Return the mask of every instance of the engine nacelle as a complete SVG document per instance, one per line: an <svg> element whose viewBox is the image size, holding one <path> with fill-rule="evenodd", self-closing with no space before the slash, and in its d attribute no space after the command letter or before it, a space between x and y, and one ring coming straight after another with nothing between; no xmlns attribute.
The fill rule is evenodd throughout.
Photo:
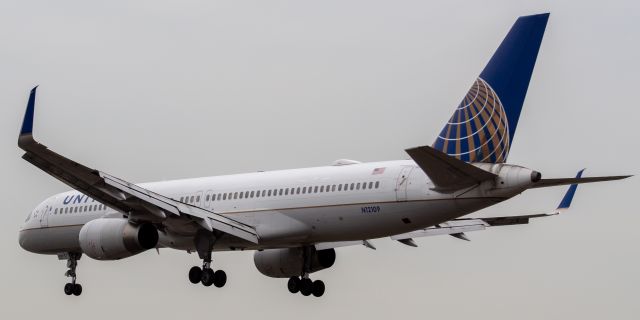
<svg viewBox="0 0 640 320"><path fill-rule="evenodd" d="M266 276L277 278L286 278L294 276L300 276L302 272L304 263L304 248L285 248L283 249L269 249L261 251L257 251L254 255L254 262L258 270ZM330 267L335 263L336 255L334 249L329 249L317 251L314 249L311 250L311 262L310 273L322 270Z"/></svg>
<svg viewBox="0 0 640 320"><path fill-rule="evenodd" d="M86 223L81 229L79 235L79 243L82 250L86 255L94 259L101 260L114 260L129 257L155 247L158 242L158 231L152 224L146 223L135 225L131 223L126 219L118 218L100 218Z"/></svg>

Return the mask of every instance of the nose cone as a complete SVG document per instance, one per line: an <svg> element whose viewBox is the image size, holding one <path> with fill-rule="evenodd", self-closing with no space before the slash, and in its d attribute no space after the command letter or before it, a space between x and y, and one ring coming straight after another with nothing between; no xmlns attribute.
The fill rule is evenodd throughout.
<svg viewBox="0 0 640 320"><path fill-rule="evenodd" d="M40 240L37 234L38 230L34 229L22 228L19 232L18 240L20 247L27 251L34 253L43 253L43 244Z"/></svg>
<svg viewBox="0 0 640 320"><path fill-rule="evenodd" d="M27 251L31 251L28 246L27 243L27 236L24 228L22 228L19 232L18 242L19 242L20 247Z"/></svg>

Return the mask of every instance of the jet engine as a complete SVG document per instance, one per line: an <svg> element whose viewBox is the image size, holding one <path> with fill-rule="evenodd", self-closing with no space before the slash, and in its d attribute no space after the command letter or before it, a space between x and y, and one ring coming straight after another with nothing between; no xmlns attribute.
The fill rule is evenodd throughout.
<svg viewBox="0 0 640 320"><path fill-rule="evenodd" d="M151 224L147 223L137 224L133 224L126 219L118 218L101 218L90 221L81 228L79 235L79 243L83 253L92 258L99 260L114 260L129 257L155 247L157 245L159 237L157 229Z"/></svg>
<svg viewBox="0 0 640 320"><path fill-rule="evenodd" d="M254 262L258 270L266 276L277 278L287 278L301 275L303 271L305 259L305 252L304 248L285 248L283 249L268 249L261 251L257 251L254 255ZM322 270L331 267L334 263L336 258L335 249L329 249L317 251L314 249L310 249L310 267L308 271L310 273Z"/></svg>

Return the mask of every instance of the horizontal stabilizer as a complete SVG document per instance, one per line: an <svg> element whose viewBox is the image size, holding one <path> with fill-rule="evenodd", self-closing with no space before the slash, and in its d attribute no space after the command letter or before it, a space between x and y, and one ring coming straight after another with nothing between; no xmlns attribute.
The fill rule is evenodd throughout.
<svg viewBox="0 0 640 320"><path fill-rule="evenodd" d="M468 218L460 218L445 222L438 225L406 233L391 236L391 239L407 244L406 241L414 242L411 238L440 235L449 235L460 239L470 241L464 232L484 230L488 227L492 227L516 225L528 224L530 219L554 216L559 214L569 208L577 188L577 184L572 184L566 192L558 208L548 213L508 216ZM580 178L584 169L578 172L576 178Z"/></svg>
<svg viewBox="0 0 640 320"><path fill-rule="evenodd" d="M625 175L623 176L612 176L594 177L580 178L582 177L570 178L548 179L542 179L537 182L529 188L537 188L567 185L598 182L618 180L625 179L630 177L633 175Z"/></svg>
<svg viewBox="0 0 640 320"><path fill-rule="evenodd" d="M496 175L479 168L428 146L423 146L407 149L406 151L417 164L429 177L436 187L435 190L442 192L451 192L478 184L483 181L495 179Z"/></svg>

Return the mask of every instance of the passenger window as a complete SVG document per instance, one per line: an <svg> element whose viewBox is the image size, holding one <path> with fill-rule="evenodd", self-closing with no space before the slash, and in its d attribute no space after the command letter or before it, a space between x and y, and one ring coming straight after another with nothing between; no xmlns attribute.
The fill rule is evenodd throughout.
<svg viewBox="0 0 640 320"><path fill-rule="evenodd" d="M227 198L227 193L223 193L223 200L226 200Z"/></svg>
<svg viewBox="0 0 640 320"><path fill-rule="evenodd" d="M217 200L220 201L222 196L219 192L217 195Z"/></svg>
<svg viewBox="0 0 640 320"><path fill-rule="evenodd" d="M205 198L205 200L207 203L210 199L210 195L208 193Z"/></svg>
<svg viewBox="0 0 640 320"><path fill-rule="evenodd" d="M369 182L369 184L368 188L371 189L372 189L373 185L373 182Z"/></svg>
<svg viewBox="0 0 640 320"><path fill-rule="evenodd" d="M199 203L200 201L200 196L197 196L196 199L196 203Z"/></svg>
<svg viewBox="0 0 640 320"><path fill-rule="evenodd" d="M380 184L380 182L378 181L376 181L375 186L376 189L378 189Z"/></svg>
<svg viewBox="0 0 640 320"><path fill-rule="evenodd" d="M256 192L252 191L250 193L250 198L253 198L255 193Z"/></svg>
<svg viewBox="0 0 640 320"><path fill-rule="evenodd" d="M341 191L342 189L342 184L339 184L338 187L338 191Z"/></svg>
<svg viewBox="0 0 640 320"><path fill-rule="evenodd" d="M359 190L360 188L360 183L357 183L356 188L356 190Z"/></svg>
<svg viewBox="0 0 640 320"><path fill-rule="evenodd" d="M306 187L303 187L302 190L302 194L305 194L306 192Z"/></svg>
<svg viewBox="0 0 640 320"><path fill-rule="evenodd" d="M268 190L267 196L269 196L270 198L271 194L271 190Z"/></svg>
<svg viewBox="0 0 640 320"><path fill-rule="evenodd" d="M238 192L235 192L233 196L233 199L238 199Z"/></svg>
<svg viewBox="0 0 640 320"><path fill-rule="evenodd" d="M354 190L354 183L351 183L350 190Z"/></svg>
<svg viewBox="0 0 640 320"><path fill-rule="evenodd" d="M184 197L180 197L180 202L184 202Z"/></svg>
<svg viewBox="0 0 640 320"><path fill-rule="evenodd" d="M333 192L335 192L336 188L336 185L332 185L331 190Z"/></svg>
<svg viewBox="0 0 640 320"><path fill-rule="evenodd" d="M191 196L190 199L190 203L194 203L194 196Z"/></svg>
<svg viewBox="0 0 640 320"><path fill-rule="evenodd" d="M283 194L283 189L279 189L279 196L282 196Z"/></svg>
<svg viewBox="0 0 640 320"><path fill-rule="evenodd" d="M283 194L288 195L289 193L289 188L285 188L284 191L285 193Z"/></svg>
<svg viewBox="0 0 640 320"><path fill-rule="evenodd" d="M240 192L239 195L239 199L243 199L243 192Z"/></svg>
<svg viewBox="0 0 640 320"><path fill-rule="evenodd" d="M314 193L317 193L318 191L318 186L315 186L314 189Z"/></svg>
<svg viewBox="0 0 640 320"><path fill-rule="evenodd" d="M261 196L264 197L266 196L266 190L262 190L262 192Z"/></svg>
<svg viewBox="0 0 640 320"><path fill-rule="evenodd" d="M323 193L324 191L324 187L325 189L324 185L320 187L320 193Z"/></svg>

